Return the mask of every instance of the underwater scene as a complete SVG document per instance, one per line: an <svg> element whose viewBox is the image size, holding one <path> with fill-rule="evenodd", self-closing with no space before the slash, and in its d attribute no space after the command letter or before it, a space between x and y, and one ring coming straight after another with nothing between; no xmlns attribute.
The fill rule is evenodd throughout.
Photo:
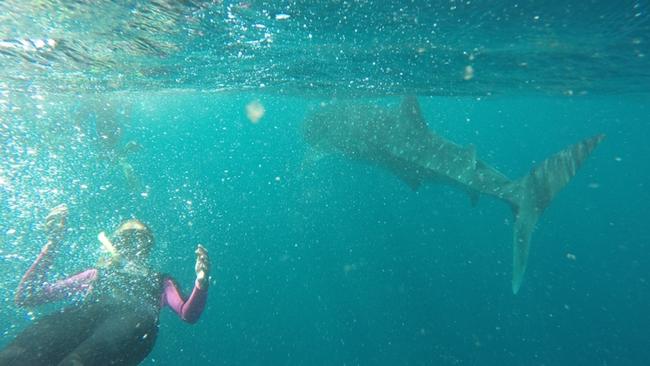
<svg viewBox="0 0 650 366"><path fill-rule="evenodd" d="M380 0L270 1L126 0L122 1L8 0L0 3L0 365L646 365L650 356L650 168L650 4L646 1Z"/></svg>

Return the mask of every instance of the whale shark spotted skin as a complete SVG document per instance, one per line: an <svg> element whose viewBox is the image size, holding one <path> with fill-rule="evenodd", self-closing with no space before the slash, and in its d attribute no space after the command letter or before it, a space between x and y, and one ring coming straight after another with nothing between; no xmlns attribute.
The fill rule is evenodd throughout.
<svg viewBox="0 0 650 366"><path fill-rule="evenodd" d="M531 235L539 218L554 197L571 179L596 146L604 139L604 134L597 135L572 145L553 155L537 166L527 175L517 180L512 180L476 157L476 150L472 145L464 147L443 138L429 129L421 113L419 103L415 97L406 97L398 108L388 108L375 105L366 105L348 101L323 104L308 115L302 126L302 133L305 140L319 154L337 153L355 160L363 161L385 168L416 190L425 182L441 183L458 187L469 194L472 204L476 204L481 194L493 196L510 204L515 218L513 241L513 266L512 289L515 295L520 288L526 268L529 251Z"/></svg>

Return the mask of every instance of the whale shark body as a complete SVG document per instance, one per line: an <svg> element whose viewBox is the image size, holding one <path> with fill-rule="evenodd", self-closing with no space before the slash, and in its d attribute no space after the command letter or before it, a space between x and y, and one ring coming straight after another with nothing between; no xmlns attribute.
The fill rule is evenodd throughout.
<svg viewBox="0 0 650 366"><path fill-rule="evenodd" d="M537 166L527 175L517 180L512 180L476 157L476 149L472 146L461 146L438 135L429 128L421 113L419 103L415 97L406 97L398 108L389 108L352 102L342 102L323 104L307 116L302 126L302 133L305 140L319 154L337 153L356 160L363 161L385 168L416 190L425 182L441 183L458 187L469 194L472 204L476 204L481 194L493 196L508 203L512 208L515 219L513 241L513 264L512 291L516 294L520 288L526 268L531 236L537 221L554 197L571 179L596 146L603 140L604 135L597 135L572 145L553 155Z"/></svg>

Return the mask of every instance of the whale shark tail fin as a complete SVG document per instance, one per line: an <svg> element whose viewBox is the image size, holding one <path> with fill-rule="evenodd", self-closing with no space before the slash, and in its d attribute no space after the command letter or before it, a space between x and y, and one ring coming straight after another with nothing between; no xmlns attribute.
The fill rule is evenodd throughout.
<svg viewBox="0 0 650 366"><path fill-rule="evenodd" d="M578 169L605 136L600 134L570 146L548 158L532 170L530 174L513 183L512 197L509 197L514 210L516 220L514 228L513 247L513 270L512 287L513 293L517 293L521 285L526 268L529 251L529 246L532 233L539 218L555 196L575 175Z"/></svg>

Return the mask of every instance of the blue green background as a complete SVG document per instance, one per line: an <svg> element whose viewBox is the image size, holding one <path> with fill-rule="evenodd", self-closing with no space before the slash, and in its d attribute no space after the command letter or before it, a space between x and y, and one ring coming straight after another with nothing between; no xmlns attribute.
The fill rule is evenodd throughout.
<svg viewBox="0 0 650 366"><path fill-rule="evenodd" d="M129 43L111 49L109 62L91 52L109 36L127 43L137 38L133 33L91 33L94 28L50 18L34 13L31 19L59 21L72 35L89 28L84 49L71 37L66 52L16 54L7 44L19 44L19 35L45 36L29 26L10 28L0 55L4 83L0 83L0 299L0 346L5 344L37 316L56 308L20 309L10 304L14 289L46 239L39 225L52 206L65 201L71 210L67 238L56 264L57 273L64 276L94 265L100 252L96 233L113 230L124 218L137 217L149 224L157 237L153 265L176 278L187 294L194 280L194 249L199 242L211 252L212 279L207 308L198 324L186 325L167 309L162 312L158 343L143 365L643 365L650 356L649 228L648 224L650 135L649 18L645 2L495 2L491 5L448 2L229 2L181 9L173 33L165 28L134 28L157 41L176 46L124 57ZM475 145L480 158L515 179L553 153L584 138L603 132L608 136L543 215L534 234L528 270L520 293L511 293L512 215L507 205L485 196L474 209L465 194L448 187L426 185L416 192L385 170L332 155L313 163L299 128L311 109L335 96L398 106L401 95L418 95L428 127L454 142ZM106 157L97 134L95 108L109 102L123 134L120 145L134 139L143 147L128 156L141 185L130 187L119 165ZM245 107L254 100L265 107L264 117L255 124L246 117ZM124 21L108 10L96 27ZM134 11L149 2L135 1L123 6ZM467 65L473 65L474 75L465 81ZM22 13L15 11L13 20L20 25ZM277 20L276 14L290 14L289 20Z"/></svg>

